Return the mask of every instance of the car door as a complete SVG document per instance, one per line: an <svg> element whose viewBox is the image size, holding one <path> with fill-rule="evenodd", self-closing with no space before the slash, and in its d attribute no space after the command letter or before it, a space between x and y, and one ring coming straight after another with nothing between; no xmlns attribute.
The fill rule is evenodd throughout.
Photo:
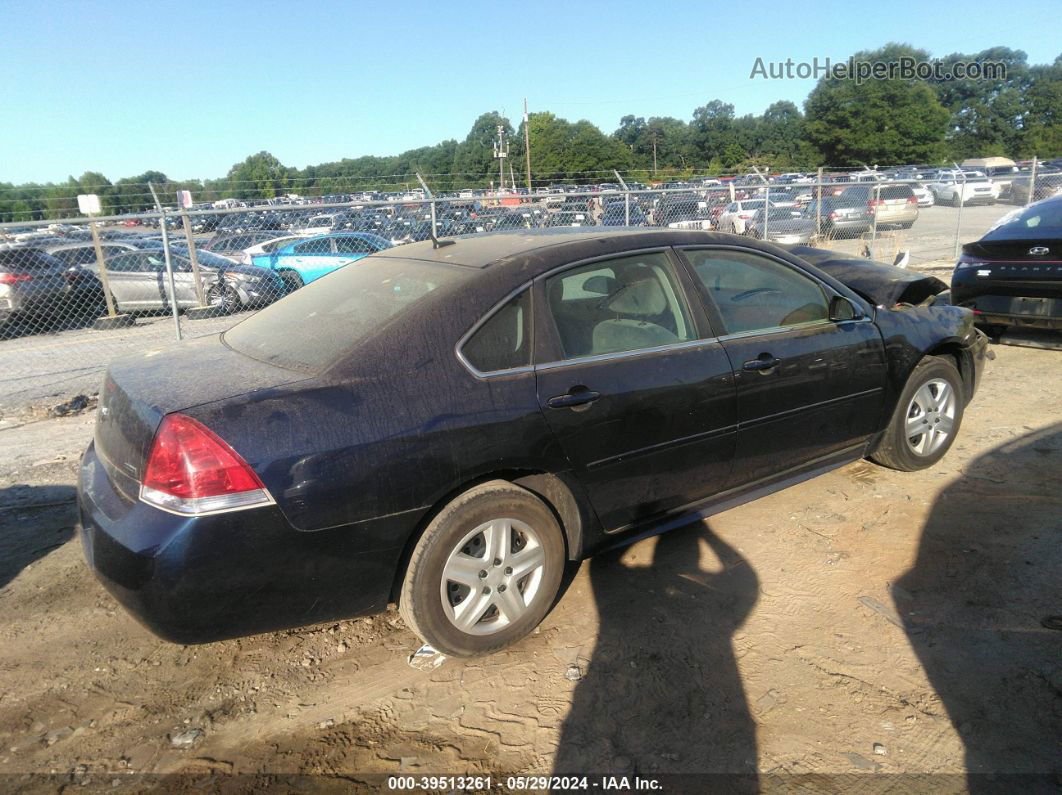
<svg viewBox="0 0 1062 795"><path fill-rule="evenodd" d="M667 250L659 249L576 264L536 280L536 378L539 404L606 530L612 533L727 488L735 439L736 413L733 378L727 355L707 324L705 315L690 310L688 277Z"/></svg>
<svg viewBox="0 0 1062 795"><path fill-rule="evenodd" d="M327 237L316 237L297 244L293 248L293 256L285 259L284 266L292 267L299 272L306 283L323 275L333 269L335 260L334 251L334 239Z"/></svg>
<svg viewBox="0 0 1062 795"><path fill-rule="evenodd" d="M160 306L161 300L156 281L157 274L154 267L148 262L148 252L131 252L108 258L105 262L108 274L108 281L113 297L121 309L140 309Z"/></svg>
<svg viewBox="0 0 1062 795"><path fill-rule="evenodd" d="M881 335L869 318L830 321L829 306L835 291L811 273L764 253L740 247L692 247L683 249L713 325L720 330L722 343L734 370L739 425L734 472L735 482L752 482L819 459L857 449L877 430L882 408L886 366Z"/></svg>

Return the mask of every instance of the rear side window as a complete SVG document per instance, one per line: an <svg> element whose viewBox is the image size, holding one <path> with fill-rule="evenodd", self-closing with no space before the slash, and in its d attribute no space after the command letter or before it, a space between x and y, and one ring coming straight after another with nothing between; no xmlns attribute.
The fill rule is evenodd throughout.
<svg viewBox="0 0 1062 795"><path fill-rule="evenodd" d="M486 320L464 344L461 351L466 360L481 374L528 366L531 362L530 327L530 291L526 289L507 302Z"/></svg>
<svg viewBox="0 0 1062 795"><path fill-rule="evenodd" d="M681 289L668 257L660 252L596 262L569 270L548 279L546 285L548 307L553 318L564 358L624 352L657 347L696 339L696 335L682 297Z"/></svg>
<svg viewBox="0 0 1062 795"><path fill-rule="evenodd" d="M904 199L915 196L910 186L904 185L894 185L892 186L886 186L880 189L880 198L887 200L894 199Z"/></svg>

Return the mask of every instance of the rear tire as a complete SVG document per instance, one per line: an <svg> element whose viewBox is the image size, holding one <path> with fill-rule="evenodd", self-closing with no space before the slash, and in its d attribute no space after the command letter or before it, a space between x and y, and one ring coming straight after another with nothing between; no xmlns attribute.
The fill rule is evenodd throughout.
<svg viewBox="0 0 1062 795"><path fill-rule="evenodd" d="M902 471L915 471L933 466L947 453L960 429L965 401L963 383L957 367L949 357L928 356L916 366L902 392L889 424L878 447L870 456L872 460L884 466Z"/></svg>
<svg viewBox="0 0 1062 795"><path fill-rule="evenodd" d="M455 498L432 519L415 547L406 571L399 602L400 613L409 627L427 643L447 655L462 657L486 654L512 644L532 631L550 611L559 590L566 560L564 534L551 510L530 492L507 481L494 480L475 487Z"/></svg>

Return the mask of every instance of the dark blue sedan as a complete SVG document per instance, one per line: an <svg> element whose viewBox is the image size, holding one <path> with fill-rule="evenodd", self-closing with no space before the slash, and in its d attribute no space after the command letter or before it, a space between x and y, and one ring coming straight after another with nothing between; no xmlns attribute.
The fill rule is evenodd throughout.
<svg viewBox="0 0 1062 795"><path fill-rule="evenodd" d="M539 624L556 599L567 562L688 522L864 457L903 471L932 467L953 444L982 372L987 339L973 328L973 313L934 298L946 286L932 277L811 249L787 250L747 238L692 230L528 230L414 244L383 251L316 281L223 333L111 365L101 392L95 437L82 462L79 497L82 537L88 562L108 590L150 629L169 641L200 642L355 616L396 603L409 626L434 647L454 656L486 653L516 641Z"/></svg>

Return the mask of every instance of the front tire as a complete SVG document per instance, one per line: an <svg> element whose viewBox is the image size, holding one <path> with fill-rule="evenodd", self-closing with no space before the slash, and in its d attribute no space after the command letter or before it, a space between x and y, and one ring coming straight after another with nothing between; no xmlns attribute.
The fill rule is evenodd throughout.
<svg viewBox="0 0 1062 795"><path fill-rule="evenodd" d="M232 314L240 310L242 303L238 291L231 285L224 280L211 286L207 294L207 303L223 314Z"/></svg>
<svg viewBox="0 0 1062 795"><path fill-rule="evenodd" d="M950 358L931 356L925 358L916 366L902 392L890 422L878 447L870 457L881 465L902 471L915 471L933 466L948 452L960 428L965 404L962 379L956 366Z"/></svg>
<svg viewBox="0 0 1062 795"><path fill-rule="evenodd" d="M465 657L490 653L516 642L534 629L550 610L559 590L565 564L565 540L560 526L551 510L532 493L507 481L496 480L479 485L458 496L431 520L412 553L400 594L399 611L408 626L426 642L447 655Z"/></svg>
<svg viewBox="0 0 1062 795"><path fill-rule="evenodd" d="M304 286L304 282L302 278L297 272L286 270L279 273L284 284L285 294L289 294Z"/></svg>

